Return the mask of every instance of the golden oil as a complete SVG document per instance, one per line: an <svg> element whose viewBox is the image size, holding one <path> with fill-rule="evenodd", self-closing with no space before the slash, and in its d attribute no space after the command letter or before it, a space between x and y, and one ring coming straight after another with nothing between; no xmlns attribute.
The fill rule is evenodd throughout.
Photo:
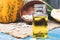
<svg viewBox="0 0 60 40"><path fill-rule="evenodd" d="M33 33L33 38L47 38L48 36L48 28L47 28L48 16L36 16L38 17L33 17L32 27Z"/></svg>

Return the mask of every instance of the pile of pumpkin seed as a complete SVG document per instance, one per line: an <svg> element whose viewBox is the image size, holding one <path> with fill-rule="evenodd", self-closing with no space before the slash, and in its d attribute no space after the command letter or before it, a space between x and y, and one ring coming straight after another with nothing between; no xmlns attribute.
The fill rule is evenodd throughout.
<svg viewBox="0 0 60 40"><path fill-rule="evenodd" d="M31 36L32 34L32 25L29 25L25 23L11 23L9 24L0 24L0 32L3 32L13 36L19 38L26 38L27 36Z"/></svg>

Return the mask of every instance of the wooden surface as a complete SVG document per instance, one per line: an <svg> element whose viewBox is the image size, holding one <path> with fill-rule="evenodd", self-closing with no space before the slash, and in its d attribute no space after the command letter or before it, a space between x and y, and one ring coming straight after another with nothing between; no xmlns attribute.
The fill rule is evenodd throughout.
<svg viewBox="0 0 60 40"><path fill-rule="evenodd" d="M45 0L55 8L60 8L60 0Z"/></svg>

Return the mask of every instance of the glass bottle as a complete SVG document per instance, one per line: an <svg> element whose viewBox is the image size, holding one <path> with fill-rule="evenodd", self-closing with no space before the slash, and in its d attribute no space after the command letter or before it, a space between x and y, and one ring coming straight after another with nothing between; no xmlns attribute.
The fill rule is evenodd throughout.
<svg viewBox="0 0 60 40"><path fill-rule="evenodd" d="M48 17L46 13L46 5L44 4L35 4L34 7L35 12L33 14L33 19L32 26L33 34L33 38L47 38L48 37L47 33L48 34L47 21L48 23Z"/></svg>

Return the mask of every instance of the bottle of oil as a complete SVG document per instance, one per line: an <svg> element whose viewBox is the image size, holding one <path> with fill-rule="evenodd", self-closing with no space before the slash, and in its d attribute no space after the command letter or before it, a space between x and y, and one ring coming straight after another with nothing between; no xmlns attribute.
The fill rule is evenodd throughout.
<svg viewBox="0 0 60 40"><path fill-rule="evenodd" d="M33 35L34 38L47 38L48 36L48 28L47 28L48 16L46 14L46 5L44 4L36 4L34 5L35 13L33 15L33 22L32 23Z"/></svg>

